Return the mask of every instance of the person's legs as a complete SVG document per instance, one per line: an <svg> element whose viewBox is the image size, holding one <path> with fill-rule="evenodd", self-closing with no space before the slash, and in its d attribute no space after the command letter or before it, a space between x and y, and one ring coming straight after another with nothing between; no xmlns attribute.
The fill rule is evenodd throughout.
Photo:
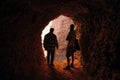
<svg viewBox="0 0 120 80"><path fill-rule="evenodd" d="M70 70L70 59L69 59L71 55L70 47L67 47L66 57L67 59L67 66L63 69L67 70Z"/></svg>
<svg viewBox="0 0 120 80"><path fill-rule="evenodd" d="M63 69L67 70L70 70L70 60L68 56L67 57L67 66Z"/></svg>
<svg viewBox="0 0 120 80"><path fill-rule="evenodd" d="M51 65L53 65L54 59L55 50L52 50L51 53Z"/></svg>
<svg viewBox="0 0 120 80"><path fill-rule="evenodd" d="M72 55L72 60L71 67L74 67L74 52Z"/></svg>
<svg viewBox="0 0 120 80"><path fill-rule="evenodd" d="M47 64L51 63L50 62L50 51L48 49L47 54Z"/></svg>
<svg viewBox="0 0 120 80"><path fill-rule="evenodd" d="M71 65L70 64L70 60L68 56L67 58L67 66Z"/></svg>
<svg viewBox="0 0 120 80"><path fill-rule="evenodd" d="M69 66L70 65L70 61L69 57L71 56L71 51L70 47L67 47L67 51L66 55L67 59L67 66Z"/></svg>

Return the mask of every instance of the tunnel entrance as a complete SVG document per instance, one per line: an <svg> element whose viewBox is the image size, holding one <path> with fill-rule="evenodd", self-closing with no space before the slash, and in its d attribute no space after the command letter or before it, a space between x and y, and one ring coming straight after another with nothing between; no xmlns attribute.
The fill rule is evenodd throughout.
<svg viewBox="0 0 120 80"><path fill-rule="evenodd" d="M42 32L41 36L42 38L42 44L43 44L43 40L45 35L48 33L50 28L54 28L54 34L56 34L58 42L58 44L59 48L55 50L55 61L53 61L57 64L58 63L64 66L66 65L66 51L67 43L66 38L68 33L70 29L70 25L75 23L73 21L70 17L69 17L62 15L59 16L53 20L51 20L47 26L46 26ZM81 64L81 59L80 61L81 54L80 56L80 51L76 51L75 54L75 63L78 64L79 67ZM47 55L47 51L44 49L43 45L42 46L44 53L44 54L45 59ZM76 34L78 36L80 36L80 32L79 34L76 29L78 29L75 24L75 28ZM62 61L63 64L61 64ZM80 37L76 37L79 38L80 38Z"/></svg>
<svg viewBox="0 0 120 80"><path fill-rule="evenodd" d="M53 20L49 22L49 23L44 29L42 32L42 36L41 34L42 40L42 44L43 42L43 41L45 34L47 34L48 33L50 28L54 28L54 34L56 34L58 42L59 48L54 51L56 51L55 58L56 61L61 61L66 59L65 55L66 53L66 48L67 44L66 37L69 31L69 28L70 24L73 24L73 20L68 17L61 15L60 16ZM47 55L47 53L44 49L43 47L44 53L45 58Z"/></svg>

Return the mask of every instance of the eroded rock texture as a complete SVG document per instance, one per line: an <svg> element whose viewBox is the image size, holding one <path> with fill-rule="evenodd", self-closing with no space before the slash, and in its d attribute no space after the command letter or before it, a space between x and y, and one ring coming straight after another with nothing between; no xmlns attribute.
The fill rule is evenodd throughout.
<svg viewBox="0 0 120 80"><path fill-rule="evenodd" d="M82 33L80 42L83 59L84 70L82 71L84 72L92 78L92 80L112 80L119 71L120 63L119 65L120 55L119 45L120 27L120 14L119 10L120 6L119 4L119 0L48 0L50 1L42 0L20 0L22 1L14 0L2 0L4 1L0 1L0 35L1 33L0 39L0 43L1 47L0 56L1 61L0 68L0 79L9 80L50 80L48 79L54 80L51 76L47 77L46 75L42 74L48 71L45 69L45 61L42 49L41 42L41 33L44 28L49 22L51 20L57 17L62 14L66 16L71 17L76 25L81 28L80 32ZM61 80L57 76L56 79ZM78 80L80 79L76 79L74 80ZM118 78L117 76L116 79Z"/></svg>

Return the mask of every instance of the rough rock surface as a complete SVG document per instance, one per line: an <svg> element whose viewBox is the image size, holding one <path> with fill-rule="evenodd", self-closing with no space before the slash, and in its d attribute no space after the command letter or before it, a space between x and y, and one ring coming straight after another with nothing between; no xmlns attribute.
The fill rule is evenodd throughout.
<svg viewBox="0 0 120 80"><path fill-rule="evenodd" d="M51 20L57 17L62 14L63 15L70 17L78 27L80 27L81 38L80 42L81 48L81 52L83 60L83 69L81 73L78 67L78 74L77 71L72 80L114 80L120 78L119 76L120 66L119 59L120 61L120 52L119 48L120 44L119 42L120 38L120 11L119 13L120 4L119 6L120 1L118 0L48 0L19 0L21 1L15 0L2 0L0 3L0 47L1 45L0 52L0 60L1 58L0 65L0 80L55 80L71 80L61 72L58 71L54 69L49 70L45 62L46 62L43 52L41 44L41 33L44 28L49 22ZM51 74L47 74L48 70L52 73ZM85 74L85 76L82 75ZM79 78L82 77L81 79Z"/></svg>

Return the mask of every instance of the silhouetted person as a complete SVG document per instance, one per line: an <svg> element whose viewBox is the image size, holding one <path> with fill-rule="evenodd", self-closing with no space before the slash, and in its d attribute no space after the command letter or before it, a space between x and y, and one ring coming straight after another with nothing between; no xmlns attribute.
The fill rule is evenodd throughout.
<svg viewBox="0 0 120 80"><path fill-rule="evenodd" d="M67 65L65 69L70 69L70 67L74 67L74 52L76 51L75 46L76 34L74 30L74 25L72 23L70 26L70 30L68 34L66 39L68 42L66 55L67 59ZM70 66L70 59L68 58L72 57L72 62Z"/></svg>
<svg viewBox="0 0 120 80"><path fill-rule="evenodd" d="M47 49L47 63L51 65L52 66L54 66L53 62L54 62L55 46L56 47L58 48L58 43L56 35L52 32L54 32L54 28L50 28L50 32L49 33L45 35L43 43L44 42L43 44L46 51Z"/></svg>

